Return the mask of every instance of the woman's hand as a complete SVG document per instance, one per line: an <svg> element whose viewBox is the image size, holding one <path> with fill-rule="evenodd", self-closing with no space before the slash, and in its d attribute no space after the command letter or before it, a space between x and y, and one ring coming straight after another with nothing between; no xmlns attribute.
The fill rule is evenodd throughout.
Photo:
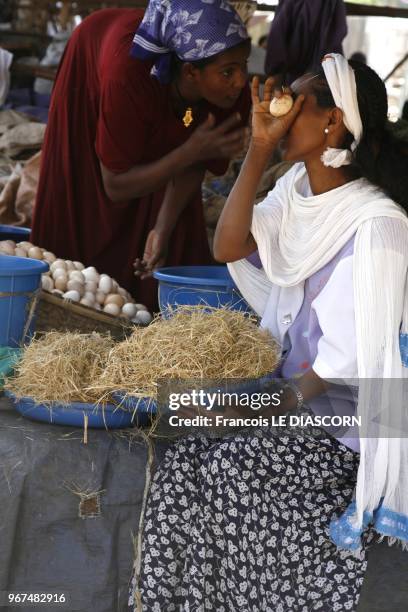
<svg viewBox="0 0 408 612"><path fill-rule="evenodd" d="M135 276L139 276L143 280L151 276L154 269L161 267L165 264L168 246L169 236L166 232L158 230L154 228L149 232L144 249L144 254L142 259L136 259L133 265Z"/></svg>
<svg viewBox="0 0 408 612"><path fill-rule="evenodd" d="M252 143L267 149L273 150L281 139L287 134L300 112L305 98L303 95L298 96L291 110L284 116L276 118L271 115L269 109L271 101L273 97L282 97L283 91L274 91L275 80L269 77L265 83L264 89L263 100L260 100L259 91L259 78L254 76L251 86L252 101L253 105L252 116Z"/></svg>
<svg viewBox="0 0 408 612"><path fill-rule="evenodd" d="M214 158L233 158L241 152L245 143L246 128L237 127L242 121L239 113L236 113L215 128L215 117L210 113L206 121L196 129L184 145L186 153L192 164Z"/></svg>

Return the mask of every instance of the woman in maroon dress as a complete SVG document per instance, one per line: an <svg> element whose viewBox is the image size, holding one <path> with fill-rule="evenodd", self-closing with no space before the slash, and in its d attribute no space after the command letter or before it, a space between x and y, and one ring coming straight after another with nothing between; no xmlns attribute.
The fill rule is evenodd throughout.
<svg viewBox="0 0 408 612"><path fill-rule="evenodd" d="M246 83L246 61L250 50L246 31L235 12L221 0L210 4L195 1L176 0L170 4L153 0L146 11L127 9L106 9L92 14L75 30L67 47L59 69L52 97L49 121L43 149L42 167L31 236L32 241L64 258L81 261L111 275L138 300L154 310L157 305L156 282L147 276L156 265L183 265L206 264L212 261L208 246L201 200L201 182L206 169L221 175L226 169L228 161L242 146L244 126L248 117L250 100ZM134 276L133 263L136 259L139 276ZM221 41L214 43L214 31Z"/></svg>

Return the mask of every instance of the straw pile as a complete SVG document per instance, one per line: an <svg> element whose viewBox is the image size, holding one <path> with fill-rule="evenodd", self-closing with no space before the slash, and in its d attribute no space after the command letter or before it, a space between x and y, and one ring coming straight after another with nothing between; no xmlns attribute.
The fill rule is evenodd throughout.
<svg viewBox="0 0 408 612"><path fill-rule="evenodd" d="M103 336L95 333L89 334L49 332L39 339L35 339L26 347L21 360L15 368L15 376L7 381L6 388L18 397L30 397L38 403L48 404L54 401L63 404L67 404L71 402L84 402L95 403L99 398L91 386L100 376L106 365L109 353L115 343L109 335Z"/></svg>
<svg viewBox="0 0 408 612"><path fill-rule="evenodd" d="M130 337L114 347L110 353L107 365L95 387L102 395L119 390L136 397L156 397L157 381L161 379L217 380L237 378L256 378L273 371L279 361L279 347L268 331L259 329L255 318L246 316L239 312L225 309L211 309L207 306L178 307L171 318L165 319L159 316L148 327L136 329Z"/></svg>

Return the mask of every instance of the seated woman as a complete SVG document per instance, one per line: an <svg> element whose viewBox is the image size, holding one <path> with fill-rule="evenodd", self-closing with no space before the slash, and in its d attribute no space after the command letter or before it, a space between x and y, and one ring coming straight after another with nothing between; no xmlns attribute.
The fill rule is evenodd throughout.
<svg viewBox="0 0 408 612"><path fill-rule="evenodd" d="M268 81L262 103L259 99L257 82L253 83L253 136L241 173L222 213L215 237L215 255L220 261L233 262L229 267L242 293L283 346L282 375L299 375L296 386L291 380L283 396L281 411L304 410L303 401L313 402L327 387L327 379L359 378L358 414L371 425L373 416L390 415L398 407L390 394L373 394L369 382L377 378L376 391L392 379L407 379L400 350L407 338L408 310L406 287L408 262L407 163L402 147L388 134L386 90L380 78L367 66L348 63L340 54L327 55L318 74L306 75L292 87L297 98L291 112L276 120L268 113L274 83ZM136 567L135 594L146 610L272 611L356 610L365 571L367 546L377 532L408 542L408 478L406 470L408 451L405 440L368 435L363 427L359 451L355 441L338 440L325 431L305 426L300 434L268 428L230 435L220 440L197 434L183 439L170 449L155 476L147 506L141 569ZM263 203L254 207L254 196L265 165L279 142L285 151L285 159L298 162L279 182ZM245 259L258 248L263 270L257 269Z"/></svg>

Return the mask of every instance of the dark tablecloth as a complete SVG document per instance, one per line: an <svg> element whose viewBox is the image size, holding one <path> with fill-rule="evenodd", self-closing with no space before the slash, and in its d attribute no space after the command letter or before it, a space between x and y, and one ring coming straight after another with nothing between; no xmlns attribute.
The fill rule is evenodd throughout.
<svg viewBox="0 0 408 612"><path fill-rule="evenodd" d="M121 612L127 609L128 586L131 575L134 555L132 537L137 532L144 488L147 457L147 444L133 429L114 433L103 430L88 430L88 444L83 444L83 430L39 423L22 418L7 399L0 397L0 590L38 592L60 591L69 594L72 603L66 608L74 612ZM54 612L52 605L27 607L27 610L42 609ZM159 457L163 454L165 445L155 444L155 453ZM85 493L101 492L98 496L91 496L80 505ZM8 612L26 608L2 608Z"/></svg>

